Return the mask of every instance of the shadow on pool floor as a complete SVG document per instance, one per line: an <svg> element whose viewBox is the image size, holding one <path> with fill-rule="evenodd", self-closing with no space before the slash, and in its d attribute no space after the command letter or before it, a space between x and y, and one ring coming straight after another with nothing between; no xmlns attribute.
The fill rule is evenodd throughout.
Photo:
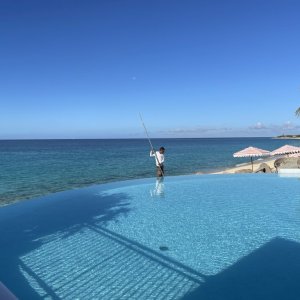
<svg viewBox="0 0 300 300"><path fill-rule="evenodd" d="M89 224L100 223L104 225L109 221L116 219L120 215L126 215L130 210L128 206L129 197L122 193L110 195L98 192L92 193L87 190L83 189L77 191L75 190L67 192L55 194L38 199L28 201L1 208L0 213L0 280L20 299L31 299L29 300L41 299L40 295L35 291L21 272L21 268L37 280L39 285L46 291L50 299L60 299L49 285L42 280L22 263L21 257L40 248L44 244L48 243L42 239L53 234L60 233L62 239L73 235L79 232Z"/></svg>
<svg viewBox="0 0 300 300"><path fill-rule="evenodd" d="M182 298L182 300L193 300L197 299L210 300L291 300L300 300L300 244L296 242L277 237L265 244L255 251L244 257L228 268L214 276L207 277L205 282L195 290Z"/></svg>

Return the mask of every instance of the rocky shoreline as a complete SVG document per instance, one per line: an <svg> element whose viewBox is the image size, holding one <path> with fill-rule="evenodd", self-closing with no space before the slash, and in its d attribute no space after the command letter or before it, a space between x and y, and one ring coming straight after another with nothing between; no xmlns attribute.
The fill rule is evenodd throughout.
<svg viewBox="0 0 300 300"><path fill-rule="evenodd" d="M268 169L267 173L276 173L278 169L282 168L295 169L300 169L300 157L271 157L273 158L261 159L260 159L253 161L253 171L254 173L258 172L262 172L262 168ZM215 172L210 173L212 174L224 174L247 173L252 173L252 167L250 161L249 163L245 163L241 164ZM204 173L198 172L195 174L202 174Z"/></svg>

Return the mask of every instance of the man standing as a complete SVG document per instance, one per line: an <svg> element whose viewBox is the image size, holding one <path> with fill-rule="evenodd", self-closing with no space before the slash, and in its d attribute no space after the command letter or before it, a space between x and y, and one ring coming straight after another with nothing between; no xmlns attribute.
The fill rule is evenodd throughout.
<svg viewBox="0 0 300 300"><path fill-rule="evenodd" d="M164 147L160 147L159 151L154 152L154 150L151 150L150 155L150 157L155 157L156 162L157 176L157 177L161 177L164 176L164 155L165 149Z"/></svg>

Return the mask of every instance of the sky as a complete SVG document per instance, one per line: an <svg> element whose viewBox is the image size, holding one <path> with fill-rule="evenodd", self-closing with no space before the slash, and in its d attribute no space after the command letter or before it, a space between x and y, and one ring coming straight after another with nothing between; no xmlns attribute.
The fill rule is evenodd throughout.
<svg viewBox="0 0 300 300"><path fill-rule="evenodd" d="M300 1L296 0L197 0L193 1L161 0L89 0L52 0L34 1L0 0L0 139L71 138L141 138L146 137L139 118L140 112L151 137L241 137L272 136L282 134L300 134L300 118L296 118L294 112L300 105Z"/></svg>

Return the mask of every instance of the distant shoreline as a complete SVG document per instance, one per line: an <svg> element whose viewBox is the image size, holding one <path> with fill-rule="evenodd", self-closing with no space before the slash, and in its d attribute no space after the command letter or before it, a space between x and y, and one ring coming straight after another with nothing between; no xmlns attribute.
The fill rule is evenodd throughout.
<svg viewBox="0 0 300 300"><path fill-rule="evenodd" d="M285 139L292 140L296 140L300 139L300 136L284 136L280 137L281 136L277 137L273 137L272 139Z"/></svg>

